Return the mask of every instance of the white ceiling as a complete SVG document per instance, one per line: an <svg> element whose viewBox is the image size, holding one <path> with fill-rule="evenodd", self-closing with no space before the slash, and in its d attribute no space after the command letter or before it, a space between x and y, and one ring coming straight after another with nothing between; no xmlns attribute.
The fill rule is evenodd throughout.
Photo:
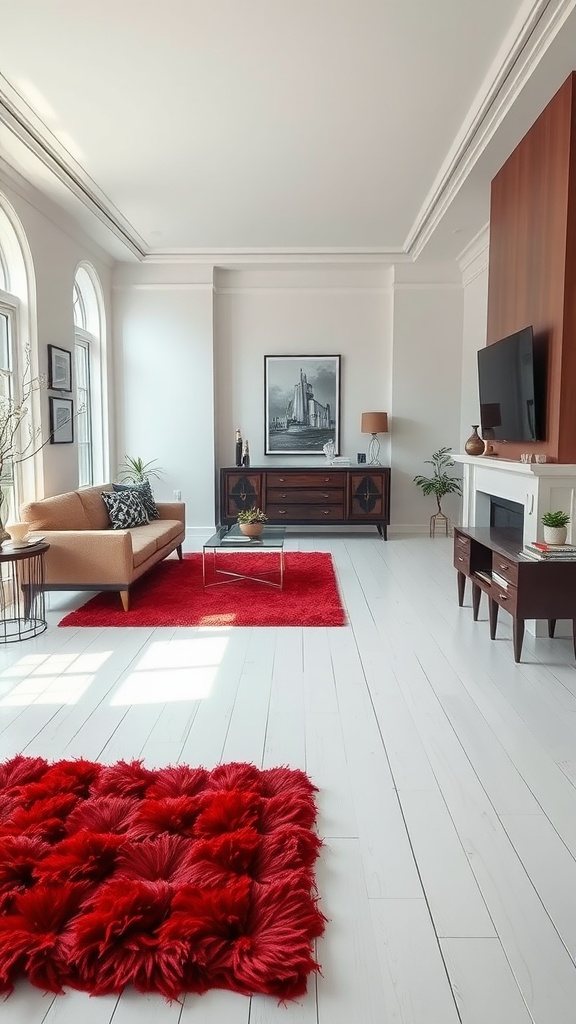
<svg viewBox="0 0 576 1024"><path fill-rule="evenodd" d="M576 63L576 0L283 0L0 0L0 151L5 161L78 219L114 255L189 254L193 257L383 258L450 257L458 255L488 221L489 181Z"/></svg>

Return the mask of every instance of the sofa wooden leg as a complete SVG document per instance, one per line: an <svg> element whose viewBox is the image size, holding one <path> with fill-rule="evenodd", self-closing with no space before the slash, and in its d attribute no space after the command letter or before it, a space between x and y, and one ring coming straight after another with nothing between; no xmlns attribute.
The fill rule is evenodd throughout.
<svg viewBox="0 0 576 1024"><path fill-rule="evenodd" d="M129 609L129 590L124 590L119 592L123 607L123 608L126 613Z"/></svg>
<svg viewBox="0 0 576 1024"><path fill-rule="evenodd" d="M177 547L177 552L179 560L182 560L183 557L182 552L182 544L179 544Z"/></svg>

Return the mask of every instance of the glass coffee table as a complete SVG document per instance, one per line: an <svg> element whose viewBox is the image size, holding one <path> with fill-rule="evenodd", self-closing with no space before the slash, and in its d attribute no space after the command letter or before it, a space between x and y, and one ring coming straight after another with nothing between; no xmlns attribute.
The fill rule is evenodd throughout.
<svg viewBox="0 0 576 1024"><path fill-rule="evenodd" d="M202 557L203 588L221 585L239 580L250 580L282 590L284 579L284 548L285 526L265 526L261 535L256 538L249 538L240 532L238 524L229 529L223 526L203 544ZM258 575L254 572L247 573L241 571L222 568L222 560L218 558L218 553L241 550L277 552L279 557L278 563L273 569L264 569ZM212 561L208 557L209 568L208 577L206 569L207 555L212 551Z"/></svg>

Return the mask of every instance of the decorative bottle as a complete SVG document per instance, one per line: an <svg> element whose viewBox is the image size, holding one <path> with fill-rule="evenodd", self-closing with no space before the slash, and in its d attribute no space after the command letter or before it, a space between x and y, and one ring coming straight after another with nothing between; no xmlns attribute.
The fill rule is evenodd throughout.
<svg viewBox="0 0 576 1024"><path fill-rule="evenodd" d="M242 466L246 467L250 467L250 458L248 441L245 439L244 444L242 459Z"/></svg>
<svg viewBox="0 0 576 1024"><path fill-rule="evenodd" d="M242 466L243 462L243 446L240 428L238 428L236 432L235 455L235 463L237 467Z"/></svg>
<svg viewBox="0 0 576 1024"><path fill-rule="evenodd" d="M472 456L479 456L483 454L485 449L485 443L478 433L478 425L472 425L473 434L468 439L465 444L465 449L466 453Z"/></svg>

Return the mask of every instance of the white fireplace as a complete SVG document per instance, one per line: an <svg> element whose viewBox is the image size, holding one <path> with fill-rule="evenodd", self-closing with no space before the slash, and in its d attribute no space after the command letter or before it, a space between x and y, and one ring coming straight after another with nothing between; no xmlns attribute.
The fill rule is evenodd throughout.
<svg viewBox="0 0 576 1024"><path fill-rule="evenodd" d="M560 509L569 513L571 518L568 530L568 543L576 536L574 521L576 513L576 465L569 465L549 463L524 463L491 457L475 457L457 453L452 459L463 466L463 493L462 526L490 526L490 497L494 496L518 503L524 510L523 543L542 539L543 533L540 519L543 512Z"/></svg>
<svg viewBox="0 0 576 1024"><path fill-rule="evenodd" d="M463 491L462 526L490 527L491 496L518 503L524 509L523 530L523 544L543 538L543 530L540 520L544 512L554 510L564 510L571 516L567 539L569 543L576 542L576 464L524 463L491 457L457 454L452 456L456 463L462 464ZM571 624L558 622L557 635L571 635ZM542 633L544 629L536 628L536 623L526 622L526 628L534 634Z"/></svg>

